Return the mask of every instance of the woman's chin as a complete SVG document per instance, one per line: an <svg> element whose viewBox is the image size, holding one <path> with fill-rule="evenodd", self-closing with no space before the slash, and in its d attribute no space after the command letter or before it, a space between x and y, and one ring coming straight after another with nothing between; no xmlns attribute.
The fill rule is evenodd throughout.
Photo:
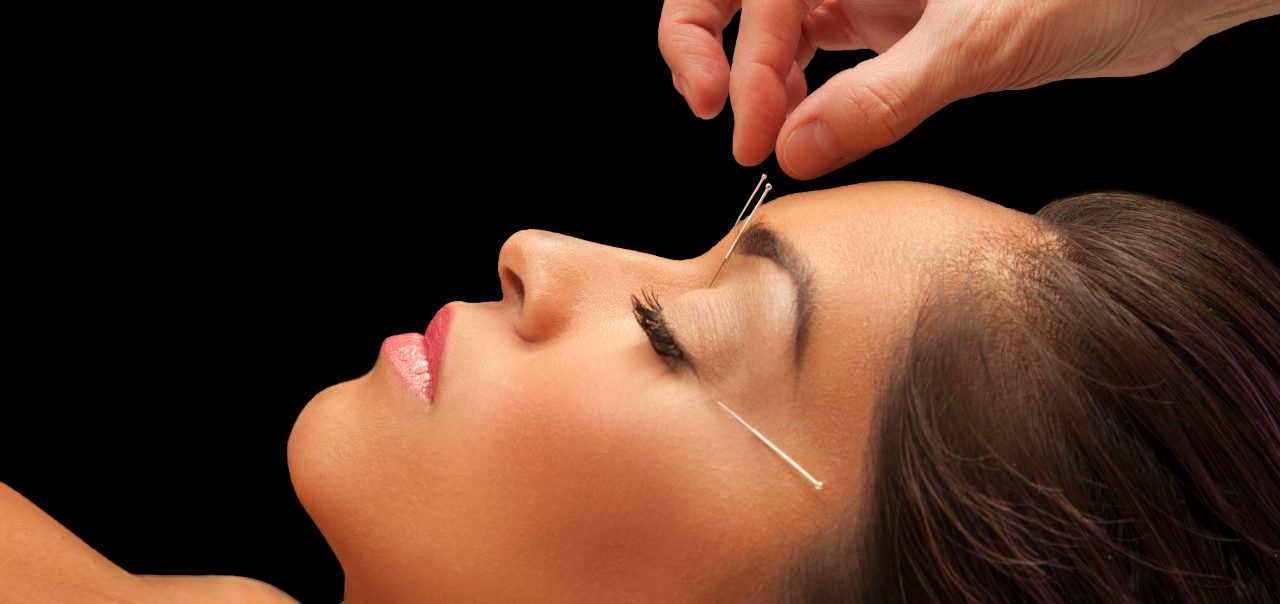
<svg viewBox="0 0 1280 604"><path fill-rule="evenodd" d="M344 515L341 505L334 504L352 495L346 487L353 471L358 472L358 443L354 437L362 432L359 425L361 414L353 412L352 405L358 405L364 377L328 387L313 397L296 419L288 439L287 454L289 473L297 497L330 544L334 545L335 524L350 520L350 514Z"/></svg>
<svg viewBox="0 0 1280 604"><path fill-rule="evenodd" d="M413 479L404 469L417 467L398 462L413 449L407 441L421 431L424 412L413 403L419 403L381 361L372 371L362 377L326 388L312 398L296 419L288 440L288 467L295 493L341 563L350 588L352 576L375 575L383 553L392 559L409 559L415 556L418 532L404 530L405 518L423 517L416 508L407 506L402 487Z"/></svg>

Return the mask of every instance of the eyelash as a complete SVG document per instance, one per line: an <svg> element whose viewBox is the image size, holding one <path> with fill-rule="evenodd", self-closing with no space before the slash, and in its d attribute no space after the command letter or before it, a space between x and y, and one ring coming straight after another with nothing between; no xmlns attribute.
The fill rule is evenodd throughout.
<svg viewBox="0 0 1280 604"><path fill-rule="evenodd" d="M641 328L647 336L655 352L674 369L680 366L691 367L691 364L663 317L663 308L654 293L645 291L642 299L632 295L633 313Z"/></svg>

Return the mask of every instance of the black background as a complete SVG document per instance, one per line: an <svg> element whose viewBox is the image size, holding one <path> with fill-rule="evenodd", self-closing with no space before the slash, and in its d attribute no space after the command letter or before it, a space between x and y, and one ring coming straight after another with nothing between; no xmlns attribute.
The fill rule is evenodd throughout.
<svg viewBox="0 0 1280 604"><path fill-rule="evenodd" d="M308 603L341 600L341 569L291 491L284 447L294 418L315 391L366 372L386 335L421 330L437 308L448 301L499 298L498 247L516 229L539 228L675 258L696 257L723 235L763 168L781 194L871 180L917 180L949 186L1029 212L1064 194L1123 188L1175 199L1229 222L1275 257L1280 247L1272 219L1280 98L1273 89L1280 19L1251 23L1211 38L1162 72L1136 78L1074 81L964 100L945 109L899 143L816 182L791 182L771 159L758 169L736 166L730 154L731 119L727 112L709 124L693 117L675 91L655 44L658 11L643 3L521 4L462 14L329 13L145 15L164 27L101 27L85 14L29 53L43 57L10 92L25 108L10 117L21 130L6 197L14 204L6 224L7 388L0 414L0 477L117 564L133 573L238 574L267 580ZM812 69L811 88L867 53L821 54Z"/></svg>

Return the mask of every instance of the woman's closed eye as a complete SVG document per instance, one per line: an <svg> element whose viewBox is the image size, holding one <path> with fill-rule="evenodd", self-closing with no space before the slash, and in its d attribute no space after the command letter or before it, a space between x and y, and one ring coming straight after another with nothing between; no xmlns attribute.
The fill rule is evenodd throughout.
<svg viewBox="0 0 1280 604"><path fill-rule="evenodd" d="M694 370L693 364L678 342L675 335L667 323L663 315L663 308L654 293L646 291L641 299L632 294L633 313L641 328L647 336L654 350L673 370L682 367Z"/></svg>

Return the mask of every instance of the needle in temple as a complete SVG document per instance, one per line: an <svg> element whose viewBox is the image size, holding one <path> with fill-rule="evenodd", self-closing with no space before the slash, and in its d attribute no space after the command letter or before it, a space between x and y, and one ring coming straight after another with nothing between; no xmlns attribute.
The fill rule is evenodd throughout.
<svg viewBox="0 0 1280 604"><path fill-rule="evenodd" d="M732 253L740 237L756 212L763 203L765 198L772 189L772 184L764 184L764 190L755 206L747 216L730 246L726 252L709 285L713 285L716 279ZM760 185L763 184L768 175L763 173L761 178L735 222L741 221L743 215L751 205L752 200L760 189Z"/></svg>
<svg viewBox="0 0 1280 604"><path fill-rule="evenodd" d="M823 482L817 480L805 470L801 466L764 436L757 430L748 424L722 402L716 401L720 406L751 432L774 452L784 459L790 466L809 480L816 490L822 490L824 485Z"/></svg>
<svg viewBox="0 0 1280 604"><path fill-rule="evenodd" d="M761 178L735 221L735 226L738 222L742 223L711 280L710 285L714 285L716 279L727 262L754 215L762 204L772 188L772 184L765 184L768 174L762 174ZM813 486L817 490L822 490L824 484L813 477L789 456L729 408L721 401L716 402L738 422L784 460L795 470L804 476ZM764 189L749 215L747 211L760 188L764 185ZM745 213L746 220L742 221Z"/></svg>

